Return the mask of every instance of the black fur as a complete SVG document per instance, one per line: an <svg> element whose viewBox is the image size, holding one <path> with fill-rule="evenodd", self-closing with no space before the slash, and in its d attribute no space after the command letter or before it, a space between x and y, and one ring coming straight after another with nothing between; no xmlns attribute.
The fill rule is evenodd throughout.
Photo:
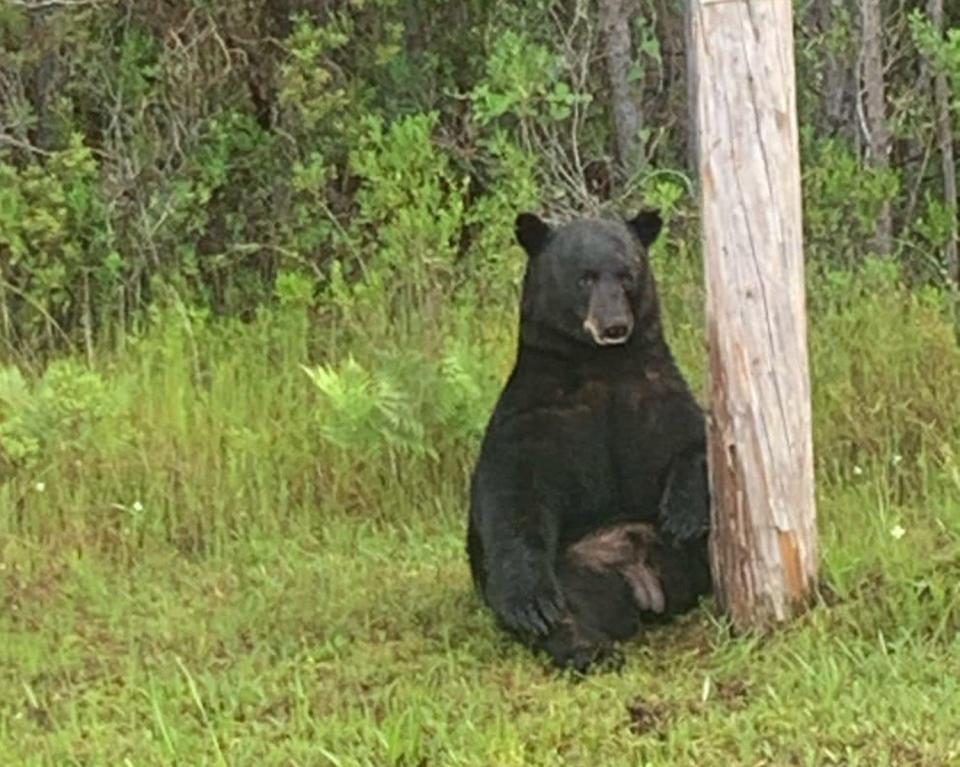
<svg viewBox="0 0 960 767"><path fill-rule="evenodd" d="M554 229L529 213L517 218L517 238L530 256L522 296L520 342L516 363L487 428L472 483L468 549L474 582L502 625L532 646L546 650L558 665L583 669L612 652L614 643L637 634L644 621L689 609L710 587L706 545L709 523L703 415L677 368L663 336L655 284L646 252L661 230L659 214L647 210L628 222L578 220Z"/></svg>

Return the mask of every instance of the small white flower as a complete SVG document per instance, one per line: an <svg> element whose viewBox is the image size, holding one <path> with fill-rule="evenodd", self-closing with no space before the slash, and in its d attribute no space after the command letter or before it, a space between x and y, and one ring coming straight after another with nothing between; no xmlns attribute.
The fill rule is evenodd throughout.
<svg viewBox="0 0 960 767"><path fill-rule="evenodd" d="M863 473L863 469L859 466L855 465L853 468L852 473L856 476L861 476Z"/></svg>
<svg viewBox="0 0 960 767"><path fill-rule="evenodd" d="M902 461L902 456L899 454L894 454L892 457L892 465L895 466L899 465Z"/></svg>
<svg viewBox="0 0 960 767"><path fill-rule="evenodd" d="M898 524L891 528L890 533L892 537L896 540L900 539L906 534L906 530Z"/></svg>
<svg viewBox="0 0 960 767"><path fill-rule="evenodd" d="M143 506L140 501L135 501L132 505L132 510L136 513L143 512Z"/></svg>
<svg viewBox="0 0 960 767"><path fill-rule="evenodd" d="M46 487L45 483L42 481L38 481L35 485L35 490L39 493L41 493L45 491Z"/></svg>

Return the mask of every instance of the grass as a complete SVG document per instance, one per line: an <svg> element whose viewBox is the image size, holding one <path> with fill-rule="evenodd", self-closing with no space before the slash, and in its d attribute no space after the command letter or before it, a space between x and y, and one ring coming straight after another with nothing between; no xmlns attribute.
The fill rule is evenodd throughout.
<svg viewBox="0 0 960 767"><path fill-rule="evenodd" d="M386 524L343 517L327 520L322 533L303 532L235 541L214 556L189 558L159 546L122 565L87 555L66 540L40 545L8 539L3 554L4 609L0 672L0 750L5 764L330 764L334 765L723 764L951 764L960 759L960 592L957 588L960 544L956 535L917 526L925 516L941 515L960 525L955 507L898 510L908 526L899 541L882 527L860 531L875 543L882 570L869 564L846 577L850 589L771 638L730 637L711 605L628 646L625 670L580 681L555 674L502 637L470 590L462 553L462 523L458 514L418 514ZM827 517L849 512L847 501L822 501Z"/></svg>
<svg viewBox="0 0 960 767"><path fill-rule="evenodd" d="M623 671L580 679L558 674L501 635L471 589L463 549L465 484L478 433L511 354L509 315L476 316L444 335L388 339L357 333L309 315L309 306L282 307L244 326L174 312L156 332L99 361L93 371L70 363L40 378L5 373L0 382L0 683L0 763L15 765L759 765L944 765L960 763L960 379L960 353L934 296L907 293L888 275L868 270L856 284L818 283L811 300L820 521L825 589L809 614L770 637L732 636L712 603L629 644ZM674 346L691 377L701 380L697 281L679 264L662 279ZM299 366L320 362L328 374L315 386ZM360 370L344 367L348 349Z"/></svg>

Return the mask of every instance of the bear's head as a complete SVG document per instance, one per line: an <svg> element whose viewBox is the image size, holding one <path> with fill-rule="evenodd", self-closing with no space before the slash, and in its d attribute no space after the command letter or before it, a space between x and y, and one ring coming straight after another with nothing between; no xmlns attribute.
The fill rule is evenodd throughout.
<svg viewBox="0 0 960 767"><path fill-rule="evenodd" d="M553 228L534 214L524 213L518 216L515 225L517 238L529 257L524 281L521 314L521 343L558 350L587 346L597 348L625 346L637 337L660 337L659 309L647 251L661 230L662 222L657 210L647 210L626 221L581 219Z"/></svg>

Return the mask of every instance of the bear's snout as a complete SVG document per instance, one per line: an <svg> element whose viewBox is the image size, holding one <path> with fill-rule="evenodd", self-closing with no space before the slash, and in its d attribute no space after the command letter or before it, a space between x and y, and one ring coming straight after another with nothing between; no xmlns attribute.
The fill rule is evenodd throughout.
<svg viewBox="0 0 960 767"><path fill-rule="evenodd" d="M605 323L601 322L594 315L590 315L584 323L583 327L597 345L604 346L610 346L624 344L629 338L633 328L632 318L624 318Z"/></svg>
<svg viewBox="0 0 960 767"><path fill-rule="evenodd" d="M606 328L602 335L605 341L617 341L626 340L630 332L629 326L625 323L617 323Z"/></svg>
<svg viewBox="0 0 960 767"><path fill-rule="evenodd" d="M628 300L621 286L611 281L601 280L592 293L586 319L582 325L596 345L603 346L621 345L627 342L633 330L633 317Z"/></svg>

